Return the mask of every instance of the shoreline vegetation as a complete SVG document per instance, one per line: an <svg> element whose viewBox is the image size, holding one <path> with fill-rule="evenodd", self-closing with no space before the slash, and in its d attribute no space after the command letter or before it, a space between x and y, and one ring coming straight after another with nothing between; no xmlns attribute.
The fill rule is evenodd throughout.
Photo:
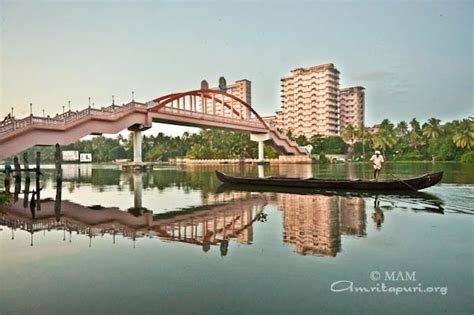
<svg viewBox="0 0 474 315"><path fill-rule="evenodd" d="M388 118L371 128L355 128L349 125L340 136L326 136L316 135L308 139L303 136L293 137L291 130L285 133L288 137L302 146L313 145L312 153L321 156L321 162L325 162L325 155L341 154L348 156L351 161L367 161L375 149L381 150L387 162L429 162L434 161L474 163L474 116L461 120L456 120L442 124L439 119L433 118L422 124L414 118L408 123L404 121L394 124ZM212 129L205 129L197 133L184 132L181 136L172 137L161 133L143 137L142 155L145 162L169 161L177 158L198 159L250 159L257 158L258 148L256 142L252 142L246 133ZM131 139L119 135L115 138L99 136L89 140L81 140L69 145L62 146L62 150L75 150L86 153L92 153L93 162L112 162L118 160L131 159L133 144ZM54 147L33 147L26 151L32 160L36 151L40 151L43 163L50 163L54 161ZM265 158L271 159L278 158L279 154L272 149L270 145L265 145Z"/></svg>

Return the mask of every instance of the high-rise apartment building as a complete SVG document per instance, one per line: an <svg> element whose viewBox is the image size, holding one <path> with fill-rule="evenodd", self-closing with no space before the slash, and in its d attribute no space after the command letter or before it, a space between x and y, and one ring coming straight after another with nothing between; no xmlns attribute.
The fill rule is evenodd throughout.
<svg viewBox="0 0 474 315"><path fill-rule="evenodd" d="M332 63L305 68L298 68L291 71L291 75L281 79L282 103L280 112L277 112L276 125L279 128L287 132L291 132L293 136L298 136L303 135L310 138L316 134L329 136L334 135L339 135L339 72Z"/></svg>
<svg viewBox="0 0 474 315"><path fill-rule="evenodd" d="M341 133L346 129L348 125L352 125L355 128L359 128L364 125L365 105L365 95L364 88L360 86L353 87L345 88L340 90L340 129Z"/></svg>
<svg viewBox="0 0 474 315"><path fill-rule="evenodd" d="M227 86L227 90L226 92L244 101L251 106L251 81L246 79L242 79L237 81L233 84ZM238 102L233 99L228 97L224 97L224 103L231 104L239 106L239 102ZM212 113L214 109L212 107L212 103L207 101L206 106L206 113ZM222 107L218 106L215 110L215 115L222 115ZM245 118L249 117L250 114L248 109L244 107L243 112L244 119ZM226 108L224 115L230 115L230 109ZM210 88L214 90L220 89L217 87Z"/></svg>

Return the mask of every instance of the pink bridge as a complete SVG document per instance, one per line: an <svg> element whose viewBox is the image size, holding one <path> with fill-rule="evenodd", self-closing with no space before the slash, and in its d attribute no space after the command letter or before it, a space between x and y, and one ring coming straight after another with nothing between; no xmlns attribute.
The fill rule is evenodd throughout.
<svg viewBox="0 0 474 315"><path fill-rule="evenodd" d="M169 94L155 99L145 104L133 101L122 106L112 105L98 109L89 107L81 111L69 111L53 117L37 117L32 115L22 119L10 119L0 124L0 159L4 159L36 145L48 146L57 144L66 145L74 142L88 135L114 134L126 129L133 131L134 147L134 162L141 162L141 131L150 128L153 122L157 122L204 128L221 128L251 133L251 139L259 142L259 159L263 160L263 144L268 142L281 153L292 155L306 155L307 151L280 133L273 127L267 124L250 105L238 98L223 91L208 89Z"/></svg>

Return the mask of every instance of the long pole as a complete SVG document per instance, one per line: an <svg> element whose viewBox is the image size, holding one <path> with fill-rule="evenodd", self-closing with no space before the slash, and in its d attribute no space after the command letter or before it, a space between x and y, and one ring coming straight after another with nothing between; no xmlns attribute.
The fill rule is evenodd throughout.
<svg viewBox="0 0 474 315"><path fill-rule="evenodd" d="M411 185L401 179L389 172L386 172L390 175L396 179L404 184L408 187L415 191L419 191Z"/></svg>

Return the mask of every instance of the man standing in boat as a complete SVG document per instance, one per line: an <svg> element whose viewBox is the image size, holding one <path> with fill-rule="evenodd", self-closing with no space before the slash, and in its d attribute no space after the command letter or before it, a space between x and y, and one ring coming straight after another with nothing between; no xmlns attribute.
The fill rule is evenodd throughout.
<svg viewBox="0 0 474 315"><path fill-rule="evenodd" d="M377 181L381 170L383 166L384 160L384 159L379 150L376 150L374 155L370 158L371 163L372 162L374 170L374 179Z"/></svg>

